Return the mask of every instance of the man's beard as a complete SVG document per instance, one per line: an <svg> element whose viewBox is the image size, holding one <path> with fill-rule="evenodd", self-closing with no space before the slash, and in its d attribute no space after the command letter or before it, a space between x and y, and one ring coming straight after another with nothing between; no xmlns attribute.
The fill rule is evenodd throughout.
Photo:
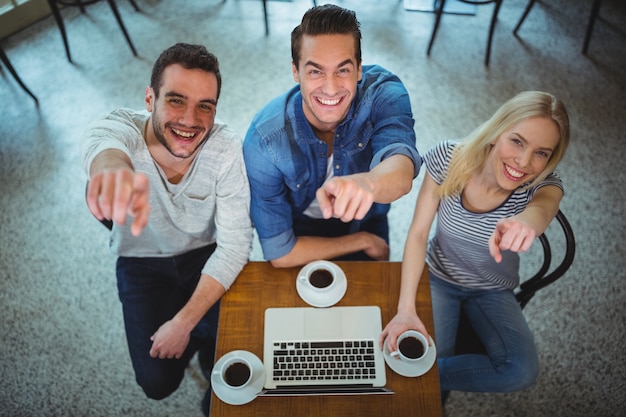
<svg viewBox="0 0 626 417"><path fill-rule="evenodd" d="M167 141L164 134L160 127L158 118L153 116L152 118L153 122L153 130L158 141L167 149L169 153L176 157L185 159L194 156L199 147L205 143L209 136L210 132L205 135L205 136L190 153L179 154L174 151L171 146Z"/></svg>

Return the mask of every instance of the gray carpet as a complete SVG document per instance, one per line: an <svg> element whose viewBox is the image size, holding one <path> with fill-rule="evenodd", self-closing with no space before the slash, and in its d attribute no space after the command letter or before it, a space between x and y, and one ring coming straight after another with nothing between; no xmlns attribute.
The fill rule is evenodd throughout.
<svg viewBox="0 0 626 417"><path fill-rule="evenodd" d="M83 200L85 178L79 163L79 143L86 124L117 106L141 108L151 66L158 53L176 41L203 43L220 57L224 81L218 114L243 136L254 113L268 100L293 85L290 64L289 34L311 1L269 2L270 36L265 37L261 3L249 0L211 1L167 0L137 0L142 13L135 12L127 1L120 0L121 13L140 56L134 58L105 2L89 7L86 16L74 8L63 12L75 65L67 62L58 29L50 16L1 42L27 86L41 99L38 109L3 67L0 79L0 252L0 341L0 416L200 416L199 405L206 386L195 359L178 392L162 402L146 400L135 382L128 356L114 274L114 256L107 251L107 231L90 216ZM527 1L505 0L496 29L490 68L483 66L487 30L492 6L479 6L476 16L444 16L430 59L425 54L434 15L404 10L400 1L341 0L334 2L357 11L363 27L364 62L384 65L403 79L411 95L419 150L424 151L439 140L462 137L521 89L543 89L563 97L572 119L572 146L559 171L567 188L562 208L572 223L579 246L574 264L565 277L537 295L524 310L536 337L542 369L535 387L513 394L452 393L444 411L447 416L624 416L625 403L625 277L624 222L626 138L626 4L621 0L604 0L587 57L580 53L590 8L590 1L558 0L537 3L516 39L511 33ZM399 261L421 174L412 192L394 204L391 215L391 259ZM255 243L252 260L262 259ZM539 255L528 254L529 264Z"/></svg>

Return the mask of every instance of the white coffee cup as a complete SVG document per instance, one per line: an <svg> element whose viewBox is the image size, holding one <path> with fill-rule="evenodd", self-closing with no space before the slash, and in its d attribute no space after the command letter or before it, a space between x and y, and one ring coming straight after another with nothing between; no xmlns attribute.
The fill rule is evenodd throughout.
<svg viewBox="0 0 626 417"><path fill-rule="evenodd" d="M222 365L220 369L214 370L213 373L219 376L221 382L230 388L235 389L240 389L246 387L252 379L253 375L253 369L250 363L245 358L236 356L227 359Z"/></svg>
<svg viewBox="0 0 626 417"><path fill-rule="evenodd" d="M298 280L309 289L321 293L325 292L333 288L333 287L336 282L336 278L335 271L323 261L312 263L305 274L299 275Z"/></svg>
<svg viewBox="0 0 626 417"><path fill-rule="evenodd" d="M397 357L401 360L411 363L417 362L427 354L429 347L428 341L423 334L415 330L407 330L398 337L397 343L398 349L389 353L393 357Z"/></svg>

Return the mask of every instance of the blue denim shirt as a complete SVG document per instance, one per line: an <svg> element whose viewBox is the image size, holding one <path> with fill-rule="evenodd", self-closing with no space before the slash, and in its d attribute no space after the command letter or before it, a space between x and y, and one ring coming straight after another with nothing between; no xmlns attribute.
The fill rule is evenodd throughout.
<svg viewBox="0 0 626 417"><path fill-rule="evenodd" d="M265 258L269 260L278 258L288 254L296 243L296 237L292 227L295 219L302 219L304 211L316 197L316 192L325 182L329 146L315 135L303 112L301 95L299 85L289 91L271 101L253 119L244 141L244 156L251 189L251 217L256 228ZM346 118L336 129L333 147L333 176L342 176L369 171L384 159L397 154L407 155L414 163L414 176L418 175L422 161L415 144L414 122L408 92L398 77L379 66L363 66L362 78L357 87L357 93ZM381 217L386 220L389 204L374 203L363 222L373 217Z"/></svg>

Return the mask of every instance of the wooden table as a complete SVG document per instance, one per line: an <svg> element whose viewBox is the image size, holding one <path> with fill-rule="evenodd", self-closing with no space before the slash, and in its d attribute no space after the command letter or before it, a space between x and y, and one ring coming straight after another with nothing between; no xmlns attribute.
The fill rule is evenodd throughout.
<svg viewBox="0 0 626 417"><path fill-rule="evenodd" d="M213 394L211 416L219 417L240 416L270 417L341 416L413 416L436 417L442 414L437 366L436 362L429 372L417 378L402 377L386 366L387 387L396 392L392 395L259 397L247 404L235 406L224 403ZM264 312L267 307L309 307L297 294L295 280L300 268L276 269L267 262L250 262L244 269L228 293L222 298L218 333L216 359L233 350L248 350L263 360ZM401 262L336 262L346 274L348 285L346 293L336 306L377 305L381 308L383 328L395 314L400 286ZM429 332L434 337L429 281L426 272L421 280L417 297L417 311Z"/></svg>

